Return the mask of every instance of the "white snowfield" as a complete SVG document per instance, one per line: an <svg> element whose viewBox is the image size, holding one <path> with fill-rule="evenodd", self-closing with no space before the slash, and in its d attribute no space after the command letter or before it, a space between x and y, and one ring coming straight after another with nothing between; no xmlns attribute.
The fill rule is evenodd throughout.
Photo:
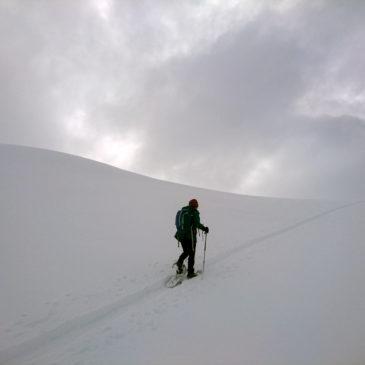
<svg viewBox="0 0 365 365"><path fill-rule="evenodd" d="M25 147L0 145L0 364L32 365L110 365L178 365L183 364L236 365L365 365L365 202L337 202L249 197L194 188L155 180L75 156ZM171 266L180 252L173 237L175 212L194 197L200 201L201 221L210 227L207 244L205 272L203 276L192 279L173 289L165 288L164 283L172 271ZM195 269L201 269L203 257L203 241L199 238Z"/></svg>

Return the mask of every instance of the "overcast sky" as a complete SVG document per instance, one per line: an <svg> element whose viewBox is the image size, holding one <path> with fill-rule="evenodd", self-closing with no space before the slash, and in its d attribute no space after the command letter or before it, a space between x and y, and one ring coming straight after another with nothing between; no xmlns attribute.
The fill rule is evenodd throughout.
<svg viewBox="0 0 365 365"><path fill-rule="evenodd" d="M0 143L21 144L66 152L102 161L125 169L166 180L237 193L290 197L342 199L365 199L365 1L361 0L246 0L203 0L0 0Z"/></svg>

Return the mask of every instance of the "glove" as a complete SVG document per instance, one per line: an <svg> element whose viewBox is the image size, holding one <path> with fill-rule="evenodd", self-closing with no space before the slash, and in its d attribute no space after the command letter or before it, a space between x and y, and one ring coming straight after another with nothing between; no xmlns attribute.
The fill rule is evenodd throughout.
<svg viewBox="0 0 365 365"><path fill-rule="evenodd" d="M205 227L203 231L207 234L209 233L209 228L207 227Z"/></svg>

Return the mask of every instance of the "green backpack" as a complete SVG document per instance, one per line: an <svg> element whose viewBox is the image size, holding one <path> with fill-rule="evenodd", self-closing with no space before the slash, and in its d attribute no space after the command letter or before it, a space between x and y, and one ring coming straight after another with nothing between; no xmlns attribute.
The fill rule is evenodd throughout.
<svg viewBox="0 0 365 365"><path fill-rule="evenodd" d="M177 235L179 238L177 239L180 239L189 234L191 234L191 214L188 207L184 207L176 213L175 224L177 231Z"/></svg>

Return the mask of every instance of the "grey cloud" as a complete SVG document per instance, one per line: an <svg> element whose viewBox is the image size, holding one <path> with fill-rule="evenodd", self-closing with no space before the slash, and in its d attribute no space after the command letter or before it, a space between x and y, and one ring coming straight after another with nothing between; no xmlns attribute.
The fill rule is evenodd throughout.
<svg viewBox="0 0 365 365"><path fill-rule="evenodd" d="M1 44L0 75L2 81L0 113L0 142L21 143L55 149L106 160L95 148L102 137L123 137L134 131L141 139L142 147L137 150L131 170L188 184L244 193L305 197L360 198L364 195L364 111L360 102L336 98L342 89L351 90L351 97L365 96L363 63L364 25L364 3L355 1L344 3L340 1L311 3L302 1L288 11L279 12L270 6L275 2L262 2L261 11L247 21L234 21L219 32L215 29L207 30L210 24L221 24L226 16L234 17L238 11L227 13L219 11L199 22L193 13L209 7L209 3L159 1L155 2L110 1L111 7L98 12L94 1L78 1L30 2L14 1L0 4ZM66 121L78 114L82 115L79 134L71 135ZM218 35L207 40L215 31Z"/></svg>
<svg viewBox="0 0 365 365"><path fill-rule="evenodd" d="M276 186L282 195L297 196L302 191L309 191L320 192L322 198L336 198L356 199L365 195L364 179L365 163L365 121L347 116L340 117L324 117L301 120L300 124L291 128L291 143L284 145L279 158L279 173L268 180L268 185ZM274 189L269 186L269 190Z"/></svg>
<svg viewBox="0 0 365 365"><path fill-rule="evenodd" d="M262 32L262 24L269 28L266 14L240 31L223 36L209 52L189 59L177 60L157 72L147 90L153 106L150 114L154 119L150 126L151 138L146 146L145 168L151 173L159 170L161 160L168 161L167 166L183 166L170 174L178 181L185 181L192 184L217 188L227 187L231 190L240 191L239 185L242 178L250 173L260 159L269 159L279 153L290 156L284 166L279 166L256 193L289 196L331 196L331 190L326 185L336 186L332 196L361 196L362 170L354 170L354 174L360 175L355 180L356 189L350 195L346 184L338 179L338 175L350 170L351 162L337 158L340 147L332 143L336 130L348 129L350 134L355 129L363 129L361 122L357 127L345 120L336 124L337 119L328 117L326 121L313 122L311 118L299 118L291 112L295 101L313 85L313 79L322 77L323 68L331 62L330 55L342 44L347 44L347 35L341 35L342 23L337 31L337 37L328 42L328 29L319 28L316 34L307 34L311 21L320 22L316 12L295 34L287 35L287 29L273 24L272 33ZM361 144L355 144L350 137L347 141L352 148L353 159L361 163L363 157ZM323 164L327 164L326 169L312 162L319 159L308 151L306 145L314 140L317 155L322 155ZM295 124L306 126L301 135L292 131ZM318 175L327 170L323 184L316 183ZM303 181L297 182L298 165L302 171L299 175ZM332 128L322 127L332 122ZM332 27L331 32L335 32L337 27ZM330 177L336 174L336 180ZM351 77L356 80L356 73Z"/></svg>

